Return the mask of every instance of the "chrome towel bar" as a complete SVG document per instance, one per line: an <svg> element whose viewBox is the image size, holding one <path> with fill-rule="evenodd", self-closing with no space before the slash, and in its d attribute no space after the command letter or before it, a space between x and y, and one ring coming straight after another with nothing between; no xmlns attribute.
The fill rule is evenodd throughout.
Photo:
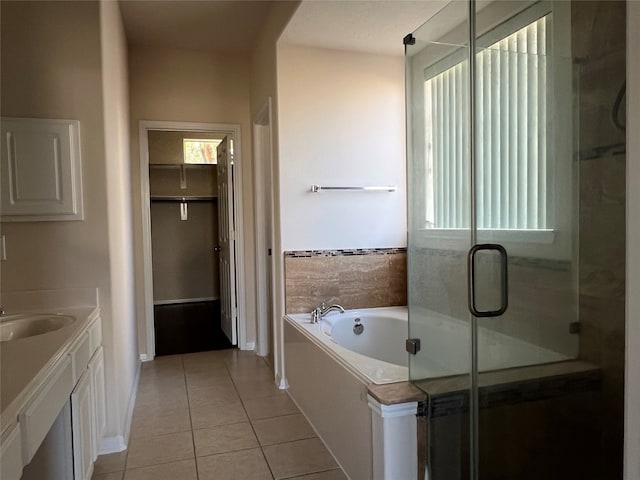
<svg viewBox="0 0 640 480"><path fill-rule="evenodd" d="M317 193L323 191L330 191L328 190L337 191L379 191L394 192L397 190L397 186L329 186L311 185L310 192Z"/></svg>

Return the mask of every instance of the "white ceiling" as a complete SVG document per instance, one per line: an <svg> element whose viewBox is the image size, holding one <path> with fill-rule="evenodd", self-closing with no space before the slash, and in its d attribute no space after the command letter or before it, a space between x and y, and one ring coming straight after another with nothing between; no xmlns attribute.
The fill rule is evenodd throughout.
<svg viewBox="0 0 640 480"><path fill-rule="evenodd" d="M129 45L138 46L212 50L229 53L245 53L249 52L273 2L265 0L250 1L246 0L120 0L121 12ZM432 16L445 4L443 0L307 0L302 2L284 31L281 42L306 46L394 55L401 55L403 51L402 39Z"/></svg>
<svg viewBox="0 0 640 480"><path fill-rule="evenodd" d="M403 38L424 23L448 2L437 0L406 1L402 0L309 0L302 3L287 26L281 38L281 42L305 46L393 55L403 55Z"/></svg>
<svg viewBox="0 0 640 480"><path fill-rule="evenodd" d="M250 51L256 35L268 12L271 2L267 1L221 0L119 0L128 43L135 46L160 47L203 50L212 50L228 53L246 53Z"/></svg>

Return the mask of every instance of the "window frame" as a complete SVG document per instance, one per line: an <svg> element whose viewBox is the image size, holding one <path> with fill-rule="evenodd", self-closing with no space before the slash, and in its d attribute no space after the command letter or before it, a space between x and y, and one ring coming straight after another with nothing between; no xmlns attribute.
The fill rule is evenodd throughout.
<svg viewBox="0 0 640 480"><path fill-rule="evenodd" d="M550 56L548 84L551 90L549 94L548 113L553 122L548 129L549 139L549 148L552 152L551 176L554 180L549 193L551 203L551 228L530 230L526 229L477 229L478 243L490 242L503 244L511 254L528 257L563 260L572 259L576 218L572 215L577 206L576 171L573 158L574 146L563 128L564 136L553 127L555 123L566 125L574 138L572 86L573 74L571 55L570 10L562 1L540 1L526 4L519 2L493 2L478 13L477 23L485 32L477 38L478 48L484 49L548 14L552 14L550 30L547 35L548 49ZM425 141L422 151L422 186L425 192L424 198L418 200L416 209L418 217L410 220L416 225L414 243L418 247L459 250L468 250L470 233L468 228L437 228L427 226L427 193L428 179ZM452 52L438 58L425 57L420 65L414 68L413 78L408 80L414 102L419 99L423 108L421 126L414 131L425 131L426 100L424 90L427 80L463 61L468 51L465 45L455 46L451 41ZM559 90L566 93L559 98L555 94Z"/></svg>

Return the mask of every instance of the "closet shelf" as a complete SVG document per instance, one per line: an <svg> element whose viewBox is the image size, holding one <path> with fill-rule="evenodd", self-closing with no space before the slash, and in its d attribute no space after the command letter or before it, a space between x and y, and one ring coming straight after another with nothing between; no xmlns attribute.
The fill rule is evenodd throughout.
<svg viewBox="0 0 640 480"><path fill-rule="evenodd" d="M158 195L151 195L150 198L153 203L154 201L161 202L212 202L217 201L217 196L180 196Z"/></svg>

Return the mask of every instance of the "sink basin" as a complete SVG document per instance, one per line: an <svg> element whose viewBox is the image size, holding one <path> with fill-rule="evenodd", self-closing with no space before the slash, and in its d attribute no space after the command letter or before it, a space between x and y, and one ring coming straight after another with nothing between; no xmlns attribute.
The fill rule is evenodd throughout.
<svg viewBox="0 0 640 480"><path fill-rule="evenodd" d="M18 314L14 315L8 315L0 319L0 342L10 341L33 336L39 335L57 330L70 325L77 320L74 316L58 314Z"/></svg>

